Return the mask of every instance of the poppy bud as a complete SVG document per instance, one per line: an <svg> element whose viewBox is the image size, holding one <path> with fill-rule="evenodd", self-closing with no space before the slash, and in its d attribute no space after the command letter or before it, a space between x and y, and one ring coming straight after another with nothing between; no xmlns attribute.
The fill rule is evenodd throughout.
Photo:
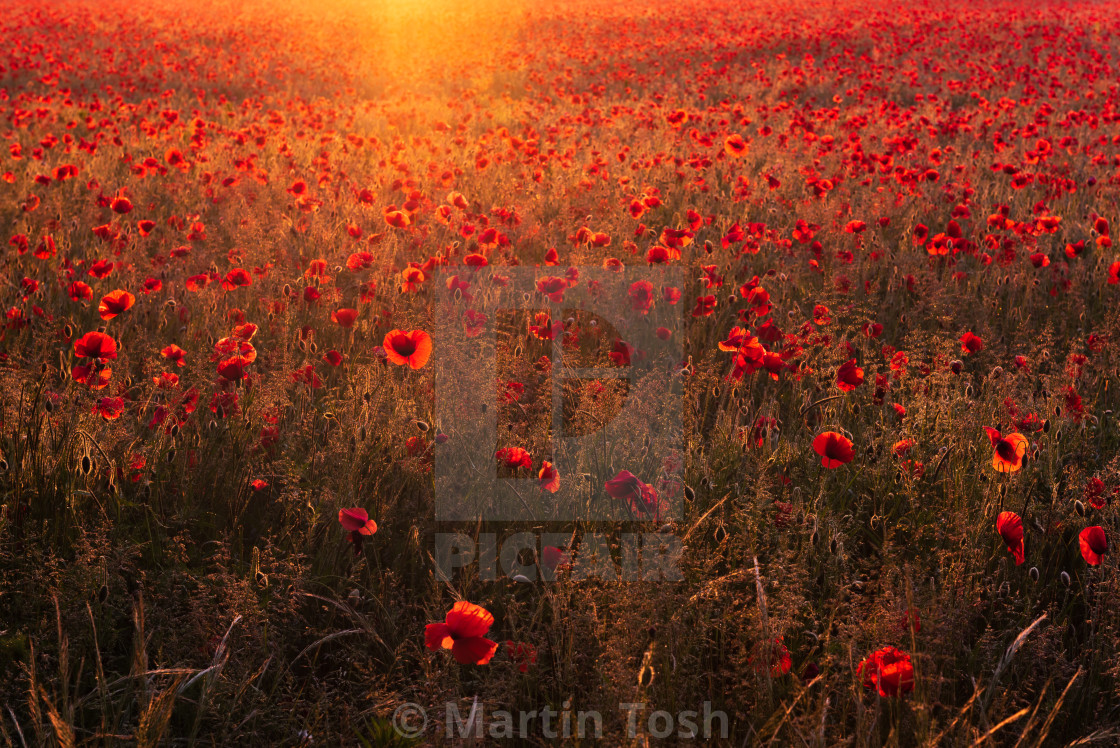
<svg viewBox="0 0 1120 748"><path fill-rule="evenodd" d="M1032 580L1036 582L1039 580L1039 571L1037 567L1032 566L1029 571L1029 575Z"/></svg>
<svg viewBox="0 0 1120 748"><path fill-rule="evenodd" d="M367 434L366 427L362 426L359 430L359 440L363 442L367 439Z"/></svg>
<svg viewBox="0 0 1120 748"><path fill-rule="evenodd" d="M292 294L292 289L289 284L285 284L283 288L283 295L289 298Z"/></svg>
<svg viewBox="0 0 1120 748"><path fill-rule="evenodd" d="M7 472L9 466L6 459L0 458L0 472Z"/></svg>
<svg viewBox="0 0 1120 748"><path fill-rule="evenodd" d="M853 403L852 406L852 411L853 415L858 415L860 412L860 407L858 403Z"/></svg>
<svg viewBox="0 0 1120 748"><path fill-rule="evenodd" d="M430 426L427 422L420 420L416 420L415 424L417 428L420 432L425 433L430 430Z"/></svg>
<svg viewBox="0 0 1120 748"><path fill-rule="evenodd" d="M673 531L673 523L666 523L659 528L658 532L662 534L667 534Z"/></svg>
<svg viewBox="0 0 1120 748"><path fill-rule="evenodd" d="M1060 578L1064 586L1069 587L1071 583L1070 575L1065 571L1061 571Z"/></svg>
<svg viewBox="0 0 1120 748"><path fill-rule="evenodd" d="M1075 512L1080 516L1085 517L1085 506L1081 500L1075 500L1074 504Z"/></svg>
<svg viewBox="0 0 1120 748"><path fill-rule="evenodd" d="M173 448L168 450L166 457L166 462L171 464L174 460L175 456L175 449Z"/></svg>
<svg viewBox="0 0 1120 748"><path fill-rule="evenodd" d="M684 489L684 495L686 499L690 502L694 501L696 497L694 489L691 488L691 486L686 485Z"/></svg>
<svg viewBox="0 0 1120 748"><path fill-rule="evenodd" d="M106 326L102 325L97 328L97 332L104 333L106 332L107 328Z"/></svg>
<svg viewBox="0 0 1120 748"><path fill-rule="evenodd" d="M208 430L213 431L217 428L217 424L218 425L216 420L211 419L208 423Z"/></svg>
<svg viewBox="0 0 1120 748"><path fill-rule="evenodd" d="M1055 406L1054 413L1056 418L1060 418L1061 416L1062 410L1060 405L1056 405L1058 406Z"/></svg>
<svg viewBox="0 0 1120 748"><path fill-rule="evenodd" d="M955 374L960 374L963 369L963 363L960 359L956 359L950 362L949 366L951 370Z"/></svg>
<svg viewBox="0 0 1120 748"><path fill-rule="evenodd" d="M1048 433L1051 427L1051 423L1049 419L1043 420L1042 429L1043 433Z"/></svg>
<svg viewBox="0 0 1120 748"><path fill-rule="evenodd" d="M999 489L999 493L1001 497L1001 498L1005 496L1006 496L1007 488L1006 484L1001 484Z"/></svg>
<svg viewBox="0 0 1120 748"><path fill-rule="evenodd" d="M170 430L170 435L172 438L176 438L179 432L179 428L178 424L173 424Z"/></svg>
<svg viewBox="0 0 1120 748"><path fill-rule="evenodd" d="M813 546L819 545L819 541L820 539L818 530L814 530L810 537L810 541Z"/></svg>
<svg viewBox="0 0 1120 748"><path fill-rule="evenodd" d="M44 403L44 408L48 414L53 412L54 408L53 402L49 397Z"/></svg>
<svg viewBox="0 0 1120 748"><path fill-rule="evenodd" d="M838 548L839 546L837 541L835 538L831 538L829 546L829 550L833 555L837 554Z"/></svg>
<svg viewBox="0 0 1120 748"><path fill-rule="evenodd" d="M727 539L728 535L727 531L723 525L718 525L716 529L713 534L714 539L717 544L721 544Z"/></svg>
<svg viewBox="0 0 1120 748"><path fill-rule="evenodd" d="M92 470L92 460L88 454L82 457L80 464L80 471L84 474L88 475Z"/></svg>
<svg viewBox="0 0 1120 748"><path fill-rule="evenodd" d="M965 393L966 397L970 399L974 397L974 389L971 384L968 384L965 389Z"/></svg>
<svg viewBox="0 0 1120 748"><path fill-rule="evenodd" d="M1008 582L1004 581L1000 586L997 593L1000 598L1004 597L1008 595L1010 591L1010 586Z"/></svg>
<svg viewBox="0 0 1120 748"><path fill-rule="evenodd" d="M532 584L531 580L522 574L518 574L511 577L512 581L524 584Z"/></svg>
<svg viewBox="0 0 1120 748"><path fill-rule="evenodd" d="M258 570L255 575L255 581L259 587L263 588L267 588L269 584L268 576L262 572Z"/></svg>

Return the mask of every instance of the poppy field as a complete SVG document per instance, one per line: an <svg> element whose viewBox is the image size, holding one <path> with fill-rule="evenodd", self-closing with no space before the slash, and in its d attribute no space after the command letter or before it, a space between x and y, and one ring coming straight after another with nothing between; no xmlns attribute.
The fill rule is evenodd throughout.
<svg viewBox="0 0 1120 748"><path fill-rule="evenodd" d="M0 16L0 481L0 745L765 745L1120 745L1120 425L1120 5L1086 0L952 3L566 0L553 3L436 0L9 2Z"/></svg>

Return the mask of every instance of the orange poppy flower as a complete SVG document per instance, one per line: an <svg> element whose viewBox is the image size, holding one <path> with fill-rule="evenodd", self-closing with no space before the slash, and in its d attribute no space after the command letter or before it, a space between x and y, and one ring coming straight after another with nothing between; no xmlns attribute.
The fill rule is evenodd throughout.
<svg viewBox="0 0 1120 748"><path fill-rule="evenodd" d="M414 369L419 369L426 365L432 352L432 342L429 334L421 330L404 331L396 329L386 334L383 343L387 359L397 365L407 365Z"/></svg>
<svg viewBox="0 0 1120 748"><path fill-rule="evenodd" d="M559 488L560 481L558 472L551 462L547 461L543 461L542 466L538 474L541 489L555 494Z"/></svg>
<svg viewBox="0 0 1120 748"><path fill-rule="evenodd" d="M832 469L851 462L854 457L854 452L852 442L841 434L829 431L821 433L813 440L813 450L822 457L822 465L826 468Z"/></svg>
<svg viewBox="0 0 1120 748"><path fill-rule="evenodd" d="M1022 465L1022 460L1027 451L1028 441L1023 435L1016 433L1009 434L1004 438L998 430L988 427L984 427L994 449L992 464L996 471L1008 473L1018 471Z"/></svg>
<svg viewBox="0 0 1120 748"><path fill-rule="evenodd" d="M456 661L462 664L486 665L496 652L499 644L483 637L494 623L493 615L482 607L466 601L458 601L447 614L444 621L426 625L425 640L426 647L433 650L450 649Z"/></svg>
<svg viewBox="0 0 1120 748"><path fill-rule="evenodd" d="M98 311L102 320L110 320L132 307L135 302L135 297L131 294L122 290L116 290L111 292L102 298L99 304Z"/></svg>

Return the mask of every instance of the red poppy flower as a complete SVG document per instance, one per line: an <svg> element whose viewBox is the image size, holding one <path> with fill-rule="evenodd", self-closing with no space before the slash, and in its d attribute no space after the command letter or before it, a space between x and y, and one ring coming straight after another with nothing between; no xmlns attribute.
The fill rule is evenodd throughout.
<svg viewBox="0 0 1120 748"><path fill-rule="evenodd" d="M268 482L262 479L255 479L251 484L252 488L256 491L261 491L269 486Z"/></svg>
<svg viewBox="0 0 1120 748"><path fill-rule="evenodd" d="M406 212L398 210L393 210L385 212L384 216L386 223L397 228L406 228L411 224L411 220Z"/></svg>
<svg viewBox="0 0 1120 748"><path fill-rule="evenodd" d="M113 420L119 418L124 410L124 400L120 397L105 397L98 401L94 411L106 420Z"/></svg>
<svg viewBox="0 0 1120 748"><path fill-rule="evenodd" d="M996 428L984 427L994 449L992 464L996 471L1009 473L1018 471L1022 465L1022 460L1027 451L1028 441L1023 435L1016 433L1008 434L1005 438Z"/></svg>
<svg viewBox="0 0 1120 748"><path fill-rule="evenodd" d="M910 655L889 645L869 655L857 668L857 674L862 675L864 688L877 687L881 697L896 697L913 691L915 683L914 672Z"/></svg>
<svg viewBox="0 0 1120 748"><path fill-rule="evenodd" d="M552 493L556 493L560 483L559 474L551 462L547 461L543 461L542 466L538 474L541 489Z"/></svg>
<svg viewBox="0 0 1120 748"><path fill-rule="evenodd" d="M252 280L248 271L242 268L235 268L227 273L222 282L223 289L227 291L232 291L240 287L247 287L252 285Z"/></svg>
<svg viewBox="0 0 1120 748"><path fill-rule="evenodd" d="M74 365L71 370L71 374L74 380L81 384L85 384L92 389L98 390L106 387L111 378L112 372L111 367L95 365Z"/></svg>
<svg viewBox="0 0 1120 748"><path fill-rule="evenodd" d="M112 337L100 332L90 332L82 336L74 345L75 355L82 358L94 358L104 360L115 359L117 355L117 343Z"/></svg>
<svg viewBox="0 0 1120 748"><path fill-rule="evenodd" d="M481 334L484 330L488 319L487 315L480 313L472 309L469 309L464 313L462 323L465 334L469 337L476 337Z"/></svg>
<svg viewBox="0 0 1120 748"><path fill-rule="evenodd" d="M740 134L732 134L725 139L724 146L724 150L728 155L736 157L742 155L747 149L747 143Z"/></svg>
<svg viewBox="0 0 1120 748"><path fill-rule="evenodd" d="M424 273L419 267L407 267L401 274L401 292L415 292L419 290L422 283L427 279Z"/></svg>
<svg viewBox="0 0 1120 748"><path fill-rule="evenodd" d="M99 315L102 320L110 320L132 307L135 302L135 297L131 294L122 290L116 290L111 292L102 298L98 307Z"/></svg>
<svg viewBox="0 0 1120 748"><path fill-rule="evenodd" d="M563 549L552 546L544 546L542 550L542 566L546 569L551 572L567 567L571 566L571 556Z"/></svg>
<svg viewBox="0 0 1120 748"><path fill-rule="evenodd" d="M230 381L237 381L241 379L246 375L248 366L253 362L249 358L240 355L236 355L222 361L218 364L217 369L219 375Z"/></svg>
<svg viewBox="0 0 1120 748"><path fill-rule="evenodd" d="M421 330L402 331L397 328L386 334L383 343L387 359L397 365L409 365L413 370L422 368L428 361L432 351L432 342L429 334Z"/></svg>
<svg viewBox="0 0 1120 748"><path fill-rule="evenodd" d="M356 320L358 313L356 309L348 308L341 308L331 313L331 318L333 322L344 328L348 328L352 327Z"/></svg>
<svg viewBox="0 0 1120 748"><path fill-rule="evenodd" d="M427 624L425 632L425 643L428 649L449 649L457 662L462 664L486 665L496 652L499 644L483 637L494 623L493 615L480 606L464 601L458 601L446 615L445 622Z"/></svg>
<svg viewBox="0 0 1120 748"><path fill-rule="evenodd" d="M971 332L965 332L960 338L962 352L969 354L973 354L983 350L984 346L981 338Z"/></svg>
<svg viewBox="0 0 1120 748"><path fill-rule="evenodd" d="M365 536L369 536L375 534L377 530L377 525L375 521L369 518L366 510L362 508L351 508L347 509L340 509L338 517L339 521L345 530Z"/></svg>
<svg viewBox="0 0 1120 748"><path fill-rule="evenodd" d="M643 482L627 470L621 470L616 476L605 483L605 489L612 498L618 499L626 502L632 511L636 514L659 518L663 508L656 492L652 486Z"/></svg>
<svg viewBox="0 0 1120 748"><path fill-rule="evenodd" d="M1097 566L1102 562L1103 556L1107 551L1107 539L1103 528L1098 525L1084 528L1079 535L1080 552L1086 563L1092 566Z"/></svg>
<svg viewBox="0 0 1120 748"><path fill-rule="evenodd" d="M133 208L131 201L127 198L122 196L113 198L110 203L110 209L119 214L125 214L131 211Z"/></svg>
<svg viewBox="0 0 1120 748"><path fill-rule="evenodd" d="M532 468L532 459L529 453L525 449L518 447L508 447L497 450L494 457L501 462L505 467L511 470L516 470L520 468Z"/></svg>
<svg viewBox="0 0 1120 748"><path fill-rule="evenodd" d="M998 533L1007 545L1008 550L1014 557L1017 565L1023 564L1025 560L1024 537L1024 532L1021 519L1015 512L1004 511L997 517L996 528Z"/></svg>
<svg viewBox="0 0 1120 748"><path fill-rule="evenodd" d="M90 265L88 272L90 276L103 280L111 274L114 268L114 263L104 260L98 260Z"/></svg>
<svg viewBox="0 0 1120 748"><path fill-rule="evenodd" d="M83 281L75 281L69 285L68 292L71 300L77 302L84 302L92 299L93 292L91 287Z"/></svg>
<svg viewBox="0 0 1120 748"><path fill-rule="evenodd" d="M535 647L526 643L516 643L511 640L506 642L507 654L511 661L517 662L520 673L527 673L530 665L536 663L537 659L537 651Z"/></svg>
<svg viewBox="0 0 1120 748"><path fill-rule="evenodd" d="M705 295L697 298L696 305L692 311L692 317L698 317L709 316L714 312L717 302L715 295Z"/></svg>
<svg viewBox="0 0 1120 748"><path fill-rule="evenodd" d="M836 384L839 389L844 392L852 391L864 381L864 370L856 365L856 359L853 358L840 366L837 372Z"/></svg>
<svg viewBox="0 0 1120 748"><path fill-rule="evenodd" d="M761 673L768 670L771 677L779 677L788 673L792 666L792 658L788 649L784 644L783 637L778 637L767 647L764 643L757 648L757 657L752 657L753 662L756 658L755 670Z"/></svg>
<svg viewBox="0 0 1120 748"><path fill-rule="evenodd" d="M628 296L630 300L632 309L641 314L648 314L654 303L654 292L653 285L649 281L641 280L632 284L628 292Z"/></svg>
<svg viewBox="0 0 1120 748"><path fill-rule="evenodd" d="M852 442L841 434L829 431L822 433L815 438L812 445L815 452L822 457L822 465L826 468L832 469L851 462L854 457L854 452Z"/></svg>
<svg viewBox="0 0 1120 748"><path fill-rule="evenodd" d="M564 291L568 289L568 284L565 279L553 276L547 276L537 281L537 287L538 291L549 298L553 303L562 303Z"/></svg>
<svg viewBox="0 0 1120 748"><path fill-rule="evenodd" d="M161 355L170 362L172 362L181 367L185 366L185 352L178 345L172 344L161 350Z"/></svg>

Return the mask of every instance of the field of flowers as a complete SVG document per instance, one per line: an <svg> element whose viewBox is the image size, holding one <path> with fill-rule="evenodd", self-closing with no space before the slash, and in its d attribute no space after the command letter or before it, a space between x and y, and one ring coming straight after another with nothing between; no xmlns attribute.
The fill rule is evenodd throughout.
<svg viewBox="0 0 1120 748"><path fill-rule="evenodd" d="M1120 518L1120 4L1084 0L958 3L582 0L539 3L434 0L10 1L0 16L0 540L0 744L13 745L687 745L1120 745ZM665 538L672 557L664 577L627 567L627 538ZM532 515L497 515L455 481L476 470ZM553 440L557 422L568 432L608 434L569 470ZM613 278L623 285L608 321L565 308L580 293L599 298ZM479 557L445 573L442 542L467 538ZM487 573L485 544L535 538ZM490 304L520 276L533 279L516 309ZM651 415L655 374L674 396L668 417ZM577 713L601 713L601 737L576 735ZM707 739L681 715L720 711ZM611 374L560 381L561 361ZM496 710L534 714L527 727L502 725ZM495 354L496 375L474 367L475 347ZM480 443L490 465L452 461ZM449 713L483 717L467 733Z"/></svg>

